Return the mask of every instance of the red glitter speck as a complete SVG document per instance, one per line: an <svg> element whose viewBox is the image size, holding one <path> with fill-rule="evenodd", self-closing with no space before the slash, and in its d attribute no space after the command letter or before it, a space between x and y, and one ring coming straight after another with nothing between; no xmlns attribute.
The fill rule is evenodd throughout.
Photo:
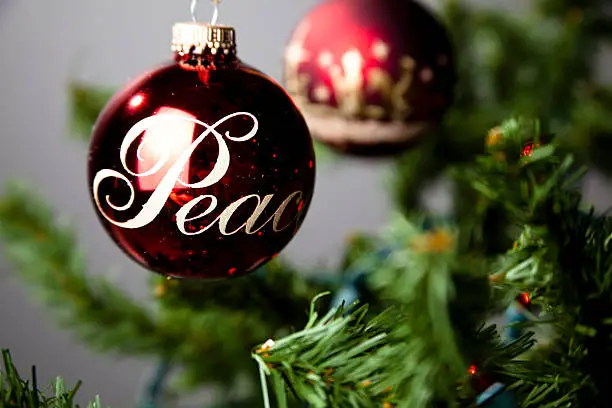
<svg viewBox="0 0 612 408"><path fill-rule="evenodd" d="M304 201L301 201L298 207L298 212L302 211L304 203Z"/></svg>
<svg viewBox="0 0 612 408"><path fill-rule="evenodd" d="M471 365L468 371L471 375L476 375L477 371L477 370L476 366L472 365Z"/></svg>
<svg viewBox="0 0 612 408"><path fill-rule="evenodd" d="M309 164L309 168L313 168L313 161L310 161Z"/></svg>
<svg viewBox="0 0 612 408"><path fill-rule="evenodd" d="M274 158L278 157L277 156L275 153L271 156Z"/></svg>
<svg viewBox="0 0 612 408"><path fill-rule="evenodd" d="M264 233L260 231L259 233L258 231L258 236L262 236L263 234Z"/></svg>
<svg viewBox="0 0 612 408"><path fill-rule="evenodd" d="M295 173L298 174L299 172L299 170L297 169L295 169Z"/></svg>
<svg viewBox="0 0 612 408"><path fill-rule="evenodd" d="M231 268L229 271L229 275L233 275L236 271L236 268Z"/></svg>

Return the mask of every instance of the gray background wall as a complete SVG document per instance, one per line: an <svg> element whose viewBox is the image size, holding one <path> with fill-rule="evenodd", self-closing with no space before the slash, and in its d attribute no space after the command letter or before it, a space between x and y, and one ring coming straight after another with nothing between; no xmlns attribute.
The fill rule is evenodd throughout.
<svg viewBox="0 0 612 408"><path fill-rule="evenodd" d="M85 176L86 146L67 139L67 104L66 85L70 77L116 87L168 57L171 25L175 22L189 20L188 1L107 0L93 1L58 0L46 1L0 0L0 128L2 133L0 145L0 181L16 178L30 181L77 230L93 274L105 274L139 299L148 297L145 282L148 273L134 265L114 246L98 224L88 198ZM40 304L29 296L27 288L16 279L9 265L0 260L0 347L11 348L20 368L25 372L36 363L42 381L61 373L71 384L78 379L85 381L81 394L85 399L98 393L104 397L104 402L116 408L130 406L151 363L92 354L75 340L70 332L57 330L52 318ZM316 198L302 230L284 254L300 265L319 263L335 264L347 234L355 230L375 231L383 225L390 209L384 184L388 163L344 159L320 169L316 191ZM242 59L280 80L283 48L294 26L318 0L226 0L221 7L221 20L238 28L239 53ZM593 177L588 187L589 196L602 205L612 202L601 178ZM521 8L519 1L496 0L512 13ZM209 5L203 0L198 13L202 20L210 15Z"/></svg>

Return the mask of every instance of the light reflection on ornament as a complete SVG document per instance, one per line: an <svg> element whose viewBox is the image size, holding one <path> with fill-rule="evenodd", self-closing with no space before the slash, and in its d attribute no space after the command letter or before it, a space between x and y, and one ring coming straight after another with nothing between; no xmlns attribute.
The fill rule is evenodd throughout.
<svg viewBox="0 0 612 408"><path fill-rule="evenodd" d="M143 173L154 167L160 160L164 160L162 167L156 172L150 175L138 177L139 188L144 191L154 191L181 154L187 150L193 141L195 128L194 122L190 120L178 121L174 119L166 121L161 121L159 125L148 129L144 133L137 152L138 158L137 173ZM188 118L195 119L193 115L178 109L167 107L162 107L157 111L156 115L180 116ZM189 183L189 160L183 169L179 180ZM174 188L183 188L178 180Z"/></svg>
<svg viewBox="0 0 612 408"><path fill-rule="evenodd" d="M142 94L138 94L136 95L130 99L129 104L130 107L133 108L137 108L143 104L144 100L144 96Z"/></svg>

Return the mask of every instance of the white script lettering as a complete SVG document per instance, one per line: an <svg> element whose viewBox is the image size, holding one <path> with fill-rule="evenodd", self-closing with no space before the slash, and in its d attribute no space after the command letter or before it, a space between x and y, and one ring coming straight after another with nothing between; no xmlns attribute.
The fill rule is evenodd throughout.
<svg viewBox="0 0 612 408"><path fill-rule="evenodd" d="M100 184L109 179L119 180L126 184L130 191L128 202L120 206L112 202L109 195L104 196L106 202L114 211L124 211L131 208L135 200L135 189L127 176L115 170L105 169L98 171L93 180L93 192L94 200L100 213L112 224L127 229L136 229L148 225L159 215L177 184L189 188L197 189L209 187L220 181L226 174L230 166L230 152L224 137L235 142L242 142L252 139L258 131L258 122L255 116L246 112L238 112L222 118L211 126L190 116L181 114L158 114L144 119L133 126L124 137L119 153L122 166L126 173L137 178L144 178L166 170L154 188L149 198L140 211L131 219L121 222L115 220L105 213L99 197ZM246 234L255 234L272 221L274 232L279 232L289 227L298 216L299 212L284 226L280 225L283 214L291 202L300 203L303 197L302 191L295 191L287 197L272 216L258 227L254 226L274 196L270 194L262 198L256 194L247 195L228 205L213 222L193 232L187 231L186 223L200 219L210 214L216 209L218 201L214 195L200 195L184 205L176 214L176 224L180 232L186 235L196 235L205 232L217 223L220 232L224 235L232 235L243 229ZM173 128L184 129L185 122L202 126L205 130L181 151L176 152L176 146L157 146L153 164L144 170L134 170L129 168L127 163L128 151L141 135L145 135L137 149L137 157L140 162L145 161L142 147L153 142L147 140L147 132L156 129L158 135L160 128L171 132ZM201 180L190 183L182 178L186 166L197 148L209 134L215 138L218 146L218 155L213 168L208 175ZM222 124L235 117L252 119L253 125L245 136L233 137L228 131L223 135L216 130ZM240 206L251 200L256 202L256 208L244 223L232 231L228 231L228 224L232 216ZM208 208L198 215L188 215L198 204L209 199ZM157 137L157 143L173 143L174 134L163 138Z"/></svg>

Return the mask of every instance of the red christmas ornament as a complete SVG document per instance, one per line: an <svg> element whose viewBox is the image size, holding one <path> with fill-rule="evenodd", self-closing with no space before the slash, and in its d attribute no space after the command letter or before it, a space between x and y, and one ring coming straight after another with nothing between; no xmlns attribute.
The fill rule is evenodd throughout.
<svg viewBox="0 0 612 408"><path fill-rule="evenodd" d="M276 256L298 231L312 199L315 176L313 144L305 120L285 91L267 76L241 62L235 54L235 31L231 27L194 23L175 25L173 48L175 60L141 77L115 96L102 113L95 127L89 158L89 182L98 215L111 237L129 256L148 269L173 277L218 278L243 275L254 270Z"/></svg>
<svg viewBox="0 0 612 408"><path fill-rule="evenodd" d="M396 154L411 146L430 125L438 122L451 103L456 77L451 43L443 26L421 5L411 0L328 0L310 12L295 31L285 53L285 80L287 89L305 115L313 136L320 141L346 153L361 155L383 155Z"/></svg>

